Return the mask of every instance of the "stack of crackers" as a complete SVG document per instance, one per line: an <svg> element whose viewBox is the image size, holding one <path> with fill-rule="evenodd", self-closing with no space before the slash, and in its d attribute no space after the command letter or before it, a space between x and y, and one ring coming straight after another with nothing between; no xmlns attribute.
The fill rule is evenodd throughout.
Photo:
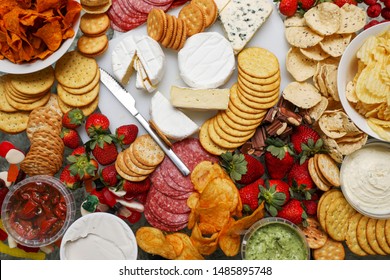
<svg viewBox="0 0 390 280"><path fill-rule="evenodd" d="M327 191L333 187L340 187L340 173L339 168L337 164L329 155L325 154L315 154L315 156L310 158L308 164L309 173L314 182L319 189L323 191Z"/></svg>
<svg viewBox="0 0 390 280"><path fill-rule="evenodd" d="M160 148L151 137L150 135L146 134L136 138L136 140L126 149L119 153L115 163L116 170L120 176L129 181L138 182L145 180L155 169L163 160L165 156L164 152Z"/></svg>
<svg viewBox="0 0 390 280"><path fill-rule="evenodd" d="M177 17L167 14L162 9L153 8L148 15L147 24L147 31L149 36L163 45L164 47L179 50L183 47L187 38L195 34L202 32L214 23L218 14L217 6L213 0L193 0L181 9Z"/></svg>
<svg viewBox="0 0 390 280"><path fill-rule="evenodd" d="M217 115L204 123L201 128L199 137L202 145L207 151L215 155L219 155L227 151L231 151L241 146L255 134L256 129L260 124L264 118L269 108L273 107L278 101L280 91L280 79L279 62L275 55L268 51L262 48L246 48L238 56L238 82L231 87L229 100L228 109L224 111L220 111Z"/></svg>
<svg viewBox="0 0 390 280"><path fill-rule="evenodd" d="M113 0L81 0L80 2L83 9L86 13L94 14L98 14L107 12L110 7L111 7L112 1Z"/></svg>
<svg viewBox="0 0 390 280"><path fill-rule="evenodd" d="M62 125L62 117L58 112L54 106L47 106L34 109L29 115L28 119L26 132L31 144L29 151L19 167L29 176L40 175L49 175L54 176L60 169L63 163L64 144L60 136Z"/></svg>
<svg viewBox="0 0 390 280"><path fill-rule="evenodd" d="M5 75L0 78L0 129L12 134L21 132L26 130L29 112L48 103L51 96L50 91L55 80L53 68L50 66L34 73L27 74L11 75Z"/></svg>
<svg viewBox="0 0 390 280"><path fill-rule="evenodd" d="M97 108L99 100L100 80L100 73L98 65L95 59L86 57L77 51L73 51L67 53L58 60L55 67L55 76L58 82L57 88L58 98L59 96L58 103L63 113L67 112L74 108L78 108L83 111L84 115L88 116Z"/></svg>

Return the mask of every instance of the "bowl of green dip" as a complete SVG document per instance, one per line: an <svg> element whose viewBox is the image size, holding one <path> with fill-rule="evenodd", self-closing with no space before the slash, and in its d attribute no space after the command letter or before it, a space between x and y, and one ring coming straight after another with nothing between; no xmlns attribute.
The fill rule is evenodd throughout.
<svg viewBox="0 0 390 280"><path fill-rule="evenodd" d="M310 250L305 237L301 230L296 225L285 219L272 217L268 217L258 221L250 227L244 236L241 246L241 251L242 259L247 260L310 260Z"/></svg>

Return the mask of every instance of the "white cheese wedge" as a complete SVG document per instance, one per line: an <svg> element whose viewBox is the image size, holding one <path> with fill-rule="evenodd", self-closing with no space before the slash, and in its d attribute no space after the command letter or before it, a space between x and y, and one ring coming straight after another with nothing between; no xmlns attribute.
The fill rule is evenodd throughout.
<svg viewBox="0 0 390 280"><path fill-rule="evenodd" d="M142 36L129 36L120 41L113 50L112 55L112 66L114 74L119 81L124 85L127 85L133 72L133 68L138 72L142 69L141 77L139 77L140 73L137 72L136 87L140 89L145 89L151 92L155 90L157 85L162 79L164 74L165 56L159 44L149 36L144 35ZM146 86L142 86L141 79L143 80L148 79ZM140 66L136 66L136 61L139 61Z"/></svg>
<svg viewBox="0 0 390 280"><path fill-rule="evenodd" d="M273 10L273 6L269 0L231 0L222 11L219 16L229 41L231 42L235 54L239 53L250 40L257 31L266 21L272 12Z"/></svg>
<svg viewBox="0 0 390 280"><path fill-rule="evenodd" d="M140 89L144 89L148 91L150 93L156 90L157 88L156 86L152 85L147 75L145 70L142 65L142 64L138 58L135 62L135 68L137 72L136 83L136 88Z"/></svg>
<svg viewBox="0 0 390 280"><path fill-rule="evenodd" d="M116 77L120 82L120 83L124 85L128 84L130 78L133 72L133 67L134 61L136 57L136 45L134 41L132 36L128 36L119 42L114 49L112 53L112 66L113 72Z"/></svg>
<svg viewBox="0 0 390 280"><path fill-rule="evenodd" d="M204 32L193 35L187 40L185 46L178 52L178 63L180 76L188 86L195 88L216 88L225 84L230 78L235 68L235 59L232 47L223 35L215 32Z"/></svg>
<svg viewBox="0 0 390 280"><path fill-rule="evenodd" d="M171 89L171 103L174 107L185 108L195 110L223 110L227 109L229 101L230 89L199 89L187 88L172 86Z"/></svg>
<svg viewBox="0 0 390 280"><path fill-rule="evenodd" d="M172 106L169 100L160 92L157 90L151 100L150 113L151 118L161 132L169 138L175 140L181 140L186 138L197 132L199 129L198 125L189 118L180 110Z"/></svg>
<svg viewBox="0 0 390 280"><path fill-rule="evenodd" d="M222 11L231 0L214 0L215 4L216 3L218 10L219 13L223 12Z"/></svg>

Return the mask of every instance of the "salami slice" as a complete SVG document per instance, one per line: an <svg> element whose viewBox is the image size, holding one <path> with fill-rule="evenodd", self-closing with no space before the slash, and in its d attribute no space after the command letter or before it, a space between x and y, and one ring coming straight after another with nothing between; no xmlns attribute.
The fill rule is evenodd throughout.
<svg viewBox="0 0 390 280"><path fill-rule="evenodd" d="M175 199L171 197L167 196L160 192L155 188L151 188L147 196L151 196L151 200L155 203L161 208L166 211L174 214L178 214L189 213L190 209L187 204L187 199Z"/></svg>
<svg viewBox="0 0 390 280"><path fill-rule="evenodd" d="M167 185L176 190L184 192L192 192L193 190L193 186L188 184L186 185L180 185L175 182L170 176L169 173L172 172L173 169L176 168L170 160L166 157L163 162L159 167L161 170L161 174L163 177Z"/></svg>
<svg viewBox="0 0 390 280"><path fill-rule="evenodd" d="M134 9L142 13L148 14L153 8L158 8L164 10L162 11L167 11L171 5L171 4L163 6L159 6L157 7L154 5L152 5L145 1L141 0L128 0L129 4L134 7Z"/></svg>
<svg viewBox="0 0 390 280"><path fill-rule="evenodd" d="M135 23L142 22L142 23L146 22L148 15L146 14L139 14L137 13L133 10L129 9L128 5L126 4L125 0L117 0L116 5L112 5L113 8L118 15L120 10L122 10L124 13L125 14L123 18L121 18L123 21L131 23Z"/></svg>
<svg viewBox="0 0 390 280"><path fill-rule="evenodd" d="M149 209L153 214L155 216L164 224L171 227L176 227L188 223L189 213L177 213L177 214L166 211L157 204L156 205L155 196L150 196L149 200L146 202L149 203L148 207Z"/></svg>
<svg viewBox="0 0 390 280"><path fill-rule="evenodd" d="M173 9L182 5L183 5L189 1L190 0L174 0L172 3L171 7L169 8L172 9Z"/></svg>
<svg viewBox="0 0 390 280"><path fill-rule="evenodd" d="M166 182L161 173L161 169L159 168L152 173L151 180L153 186L162 193L173 198L178 199L187 199L191 194L191 192L184 192L170 187Z"/></svg>
<svg viewBox="0 0 390 280"><path fill-rule="evenodd" d="M167 5L171 6L173 2L173 0L144 0L142 1L146 2L151 5L156 6L154 7L159 8L159 6L167 6Z"/></svg>
<svg viewBox="0 0 390 280"><path fill-rule="evenodd" d="M186 227L187 225L187 223L184 224L179 226L173 227L175 226L169 226L162 223L158 220L158 218L153 215L148 206L148 208L145 208L144 215L149 224L161 230L169 232L175 232L180 230Z"/></svg>

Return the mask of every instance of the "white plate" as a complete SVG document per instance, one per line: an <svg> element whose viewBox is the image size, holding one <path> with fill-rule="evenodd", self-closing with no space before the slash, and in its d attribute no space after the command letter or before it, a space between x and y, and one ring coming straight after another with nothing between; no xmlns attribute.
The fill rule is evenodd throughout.
<svg viewBox="0 0 390 280"><path fill-rule="evenodd" d="M358 113L350 104L346 98L345 94L345 90L347 83L353 79L357 71L357 62L356 53L368 37L376 35L384 31L390 27L390 23L388 22L386 23L378 24L362 32L356 37L352 41L348 46L345 51L340 61L338 71L338 89L340 100L344 109L353 122L363 131L369 135L380 140L384 140L368 126L367 122L365 117Z"/></svg>
<svg viewBox="0 0 390 280"><path fill-rule="evenodd" d="M259 29L247 46L256 46L265 48L273 52L279 58L281 77L281 89L283 89L292 79L285 69L285 57L289 47L288 43L285 39L283 22L277 11L276 7L272 3L273 7L273 11L268 19ZM105 86L101 84L99 102L99 107L102 113L108 116L111 122L110 128L113 133L117 127L124 124L135 123L140 129L140 134L144 134L145 132L135 119L131 115L113 95L109 92ZM164 95L169 98L170 94L170 89L172 85L181 86L187 86L179 76L177 57L177 52L163 48L166 58L165 73L162 81L158 86L158 90ZM136 29L128 32L110 41L108 49L103 56L97 59L99 66L113 75L111 61L111 54L117 43L126 36L133 35L147 35L146 26L145 24ZM126 88L132 94L136 100L136 106L141 114L147 119L149 119L149 112L150 100L153 94L135 88L135 75L133 74ZM200 126L206 119L216 114L216 111L199 112L184 110L182 111ZM221 24L218 20L213 26L206 30L218 32L225 35ZM228 88L237 81L237 68L229 80L230 81L220 88ZM90 140L83 129L79 131L84 142ZM177 15L181 7L180 7L169 12Z"/></svg>
<svg viewBox="0 0 390 280"><path fill-rule="evenodd" d="M76 37L79 28L80 20L80 16L79 16L73 26L74 32L75 33L73 37L68 39L63 42L58 50L43 60L39 59L34 61L30 63L16 64L11 62L7 59L0 60L0 72L12 74L25 74L35 72L45 68L55 63L62 55L66 53L71 46ZM80 2L79 0L75 1ZM81 16L81 11L80 14Z"/></svg>

